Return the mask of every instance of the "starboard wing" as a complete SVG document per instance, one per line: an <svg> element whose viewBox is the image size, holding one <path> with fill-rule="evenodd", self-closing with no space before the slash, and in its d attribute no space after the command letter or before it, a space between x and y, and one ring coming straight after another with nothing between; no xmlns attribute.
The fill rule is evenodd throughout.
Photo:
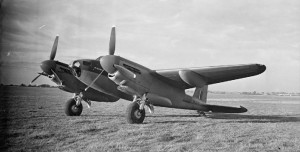
<svg viewBox="0 0 300 152"><path fill-rule="evenodd" d="M195 87L183 80L179 73L181 72L179 71L191 71L197 74L203 78L203 80L206 84L206 85L218 83L248 77L260 74L266 70L266 66L265 65L257 64L246 64L242 65L235 65L217 66L213 66L197 68L191 68L175 69L157 70L152 73L161 79L161 80L169 82L169 83L185 89L187 89Z"/></svg>

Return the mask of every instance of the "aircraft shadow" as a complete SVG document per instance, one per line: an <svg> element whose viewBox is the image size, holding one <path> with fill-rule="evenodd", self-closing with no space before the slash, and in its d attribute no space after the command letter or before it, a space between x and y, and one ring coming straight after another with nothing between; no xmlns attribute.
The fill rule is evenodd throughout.
<svg viewBox="0 0 300 152"><path fill-rule="evenodd" d="M208 118L213 119L220 119L233 120L228 122L231 123L229 122L245 123L275 123L294 122L300 122L300 115L296 116L298 115L253 115L235 114L212 114L208 115Z"/></svg>
<svg viewBox="0 0 300 152"><path fill-rule="evenodd" d="M205 117L197 115L167 115L149 116L146 117L171 117L173 118L176 117L180 118L187 117L191 117L189 118L195 117L211 119L214 119L227 120L227 121L223 123L276 123L295 122L300 122L300 115L251 115L237 114L233 114L215 113L210 113L212 114L207 114L207 116ZM193 122L193 120L189 121L184 121L187 122Z"/></svg>

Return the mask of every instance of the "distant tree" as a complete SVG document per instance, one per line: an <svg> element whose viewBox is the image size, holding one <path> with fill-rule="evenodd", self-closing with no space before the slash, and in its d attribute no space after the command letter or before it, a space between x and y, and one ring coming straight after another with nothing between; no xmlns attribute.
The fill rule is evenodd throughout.
<svg viewBox="0 0 300 152"><path fill-rule="evenodd" d="M50 87L50 85L48 84L43 84L39 85L39 87Z"/></svg>
<svg viewBox="0 0 300 152"><path fill-rule="evenodd" d="M22 87L26 87L26 85L22 83L20 86Z"/></svg>

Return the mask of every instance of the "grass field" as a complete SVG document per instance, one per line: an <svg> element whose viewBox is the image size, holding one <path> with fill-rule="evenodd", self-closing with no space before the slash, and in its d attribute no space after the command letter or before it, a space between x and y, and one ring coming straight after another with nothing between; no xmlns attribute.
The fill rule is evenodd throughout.
<svg viewBox="0 0 300 152"><path fill-rule="evenodd" d="M195 111L174 109L155 107L155 113L151 114L147 113L144 123L137 125L127 124L125 117L126 106L131 102L121 100L115 103L97 103L93 102L90 110L84 103L84 109L82 115L78 117L69 117L64 115L64 105L66 100L73 96L72 94L66 93L56 88L41 88L1 87L1 147L0 151L111 151L227 151L285 151L289 152L296 151L300 152L300 97L258 96L245 95L217 94L208 94L208 103L232 106L237 106L241 105L247 108L249 111L243 114L208 114L207 118L203 117L199 117Z"/></svg>

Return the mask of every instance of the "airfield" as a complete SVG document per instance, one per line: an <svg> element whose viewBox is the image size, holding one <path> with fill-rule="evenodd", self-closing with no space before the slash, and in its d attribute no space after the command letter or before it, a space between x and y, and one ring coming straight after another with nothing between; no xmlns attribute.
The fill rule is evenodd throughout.
<svg viewBox="0 0 300 152"><path fill-rule="evenodd" d="M89 110L85 103L82 115L78 117L65 116L64 109L64 103L73 96L56 88L3 87L1 87L1 151L113 151L252 151L285 151L289 152L296 151L300 152L300 97L290 97L255 95L223 94L208 94L208 103L229 106L237 106L241 105L247 108L248 112L241 114L210 114L206 117L199 117L195 111L155 107L155 113L151 114L147 111L145 120L143 124L127 124L125 117L126 106L131 102L123 100L113 103L100 103L92 102L92 106Z"/></svg>

